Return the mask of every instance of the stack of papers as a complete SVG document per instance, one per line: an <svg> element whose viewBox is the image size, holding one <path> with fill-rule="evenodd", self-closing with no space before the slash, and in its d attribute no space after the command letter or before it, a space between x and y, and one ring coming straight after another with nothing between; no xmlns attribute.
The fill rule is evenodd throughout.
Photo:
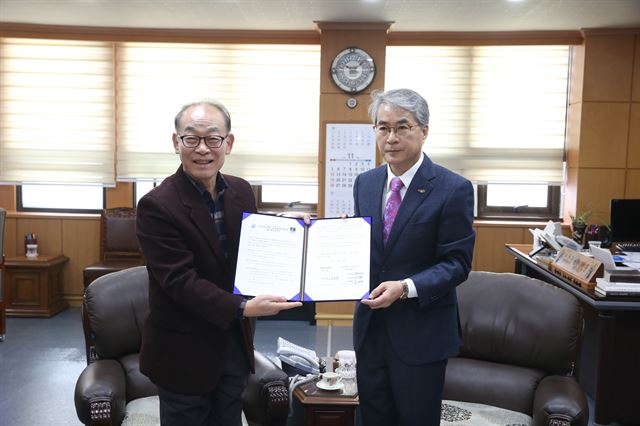
<svg viewBox="0 0 640 426"><path fill-rule="evenodd" d="M601 295L606 296L640 296L640 283L624 282L613 282L607 281L602 278L596 278L596 283L595 292Z"/></svg>

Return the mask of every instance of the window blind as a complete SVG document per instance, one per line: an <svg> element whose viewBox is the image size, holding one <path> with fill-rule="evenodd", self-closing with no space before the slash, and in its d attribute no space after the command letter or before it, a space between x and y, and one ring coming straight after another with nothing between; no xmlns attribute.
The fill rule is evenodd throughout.
<svg viewBox="0 0 640 426"><path fill-rule="evenodd" d="M319 132L320 48L316 45L132 43L117 44L118 114L118 147L117 174L119 180L160 179L174 172L179 163L179 157L174 153L171 136L174 131L173 119L183 104L206 99L215 99L223 103L230 112L235 141L231 155L227 157L223 172L240 176L254 183L273 182L317 182L317 163Z"/></svg>
<svg viewBox="0 0 640 426"><path fill-rule="evenodd" d="M423 149L437 163L456 171L477 183L500 182L528 182L561 184L563 179L563 155L565 135L569 46L389 46L386 53L385 89L406 87L417 91L428 101L431 113L429 134Z"/></svg>
<svg viewBox="0 0 640 426"><path fill-rule="evenodd" d="M91 41L49 40L12 38L0 38L0 45L0 160L0 181L8 183L49 183L114 185L115 181L114 163L115 159L114 91L113 72L113 49L111 43Z"/></svg>

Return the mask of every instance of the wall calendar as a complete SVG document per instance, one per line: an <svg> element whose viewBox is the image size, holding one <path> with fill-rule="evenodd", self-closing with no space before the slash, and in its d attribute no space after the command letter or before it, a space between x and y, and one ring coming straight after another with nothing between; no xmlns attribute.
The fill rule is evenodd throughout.
<svg viewBox="0 0 640 426"><path fill-rule="evenodd" d="M337 217L344 213L350 216L354 215L353 192L353 184L356 177L361 173L375 167L376 159L376 152L375 135L371 124L358 124L326 123L325 163L325 199L324 218Z"/></svg>

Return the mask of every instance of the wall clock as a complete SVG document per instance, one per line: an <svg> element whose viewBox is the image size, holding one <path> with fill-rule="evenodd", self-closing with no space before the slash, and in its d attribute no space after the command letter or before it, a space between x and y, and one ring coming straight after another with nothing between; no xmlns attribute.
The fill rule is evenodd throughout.
<svg viewBox="0 0 640 426"><path fill-rule="evenodd" d="M343 50L336 55L332 63L331 70L331 75L334 82L339 88L348 93L357 93L362 91L368 87L372 82L375 76L375 65L373 59L368 53L361 49L356 47L350 47Z"/></svg>

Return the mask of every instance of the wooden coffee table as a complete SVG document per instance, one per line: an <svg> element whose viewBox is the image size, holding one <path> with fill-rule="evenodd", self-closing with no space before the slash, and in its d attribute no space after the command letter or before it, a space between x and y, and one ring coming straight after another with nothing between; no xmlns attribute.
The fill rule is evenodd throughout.
<svg viewBox="0 0 640 426"><path fill-rule="evenodd" d="M297 399L305 408L304 417L306 426L353 426L355 423L355 409L359 405L359 401L355 379L343 380L345 386L341 390L333 391L326 391L318 388L314 382L307 383L299 386L295 389L293 393Z"/></svg>

